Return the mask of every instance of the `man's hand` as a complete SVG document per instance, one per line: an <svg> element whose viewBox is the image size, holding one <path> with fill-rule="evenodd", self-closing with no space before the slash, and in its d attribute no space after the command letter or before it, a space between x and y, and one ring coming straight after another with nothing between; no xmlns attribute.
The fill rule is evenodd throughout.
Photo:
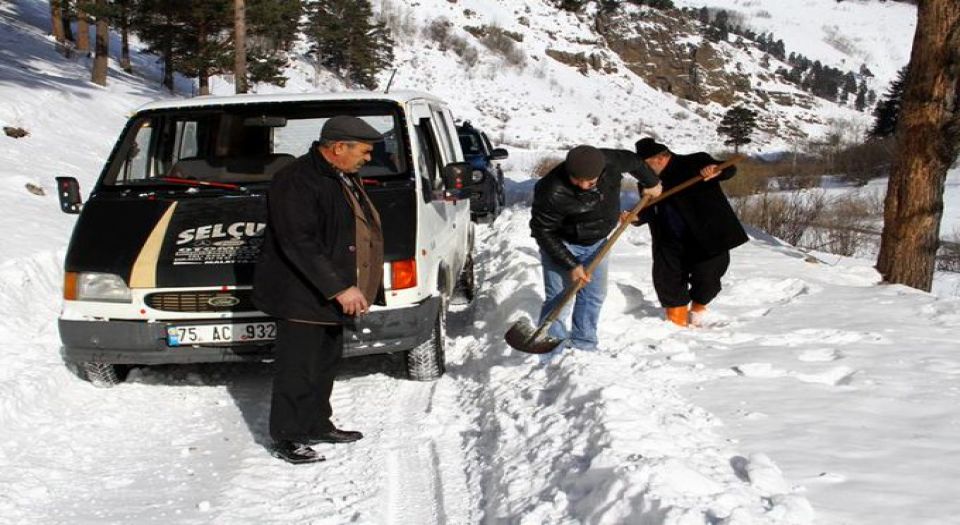
<svg viewBox="0 0 960 525"><path fill-rule="evenodd" d="M659 183L655 186L650 188L644 188L642 192L643 195L647 195L651 197L651 198L655 198L659 196L662 192L662 183L657 182Z"/></svg>
<svg viewBox="0 0 960 525"><path fill-rule="evenodd" d="M359 316L367 313L369 306L362 292L356 286L352 286L339 294L335 298L341 306L345 314L352 316Z"/></svg>
<svg viewBox="0 0 960 525"><path fill-rule="evenodd" d="M581 281L585 284L590 282L591 278L582 265L578 265L578 266L571 270L570 273L571 279L575 284Z"/></svg>
<svg viewBox="0 0 960 525"><path fill-rule="evenodd" d="M704 181L710 180L718 176L722 172L718 168L718 164L711 164L701 169L700 174Z"/></svg>

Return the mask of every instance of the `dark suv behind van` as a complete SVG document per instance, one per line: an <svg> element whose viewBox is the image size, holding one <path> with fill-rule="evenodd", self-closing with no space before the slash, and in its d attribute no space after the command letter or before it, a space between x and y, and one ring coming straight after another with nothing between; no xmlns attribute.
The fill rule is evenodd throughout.
<svg viewBox="0 0 960 525"><path fill-rule="evenodd" d="M494 162L508 157L508 152L502 148L494 149L485 133L472 126L471 122L467 121L457 127L459 139L466 161L471 164L472 172L468 187L470 191L470 203L471 215L475 220L480 219L491 221L497 217L505 203L504 178L502 170L499 164Z"/></svg>

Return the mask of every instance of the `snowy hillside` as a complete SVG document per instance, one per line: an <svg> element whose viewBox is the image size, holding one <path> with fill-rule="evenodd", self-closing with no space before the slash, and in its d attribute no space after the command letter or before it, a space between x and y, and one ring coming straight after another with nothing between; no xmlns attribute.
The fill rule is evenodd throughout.
<svg viewBox="0 0 960 525"><path fill-rule="evenodd" d="M547 362L509 350L501 336L514 320L535 313L542 297L540 266L529 230L530 167L566 140L631 144L626 106L642 113L649 128L678 141L678 149L697 148L714 123L673 117L680 106L647 86L577 73L562 64L546 65L543 79L500 67L488 56L473 77L437 48L417 52L413 41L404 43L400 55L407 65L394 85L429 89L453 101L458 112L530 148L511 150L508 187L510 207L494 224L478 228L477 263L481 289L474 305L450 315L447 375L433 384L400 380L396 359L376 356L347 361L333 392L338 423L366 434L358 444L320 447L328 462L296 468L269 457L267 425L271 364L139 367L128 382L110 390L96 389L72 375L60 358L57 328L63 254L75 217L60 213L53 190L55 175L77 176L88 192L130 108L162 95L154 81L112 70L109 88L90 85L84 59L63 60L45 36L46 3L28 0L0 5L0 125L24 127L31 135L19 140L0 135L0 231L7 242L0 263L0 483L0 523L490 523L797 524L950 523L960 512L953 483L960 477L960 356L960 299L877 284L872 262L810 255L755 232L752 242L736 251L709 327L681 331L661 321L650 278L650 240L646 229L630 229L613 252L609 293L601 322L601 349L596 353L571 352ZM420 5L455 20L468 8L512 29L518 2L421 0ZM543 2L530 2L530 28L556 26L574 36L587 29L571 18L549 20ZM312 90L312 70L297 65L290 90ZM149 57L140 56L139 70L154 75ZM27 182L46 188L43 197L26 191ZM601 119L596 130L584 127L590 113ZM538 41L533 30L523 41L533 49Z"/></svg>
<svg viewBox="0 0 960 525"><path fill-rule="evenodd" d="M880 94L896 76L897 71L909 61L916 21L916 7L902 2L879 2L875 0L792 0L788 2L781 0L673 0L678 7L725 9L755 31L771 32L779 39L783 39L788 53L795 52L834 67L856 71L865 63L877 77L873 87Z"/></svg>

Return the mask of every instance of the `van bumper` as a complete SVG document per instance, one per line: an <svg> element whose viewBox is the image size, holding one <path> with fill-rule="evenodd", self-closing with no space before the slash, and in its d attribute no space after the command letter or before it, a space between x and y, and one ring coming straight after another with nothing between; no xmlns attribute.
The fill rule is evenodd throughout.
<svg viewBox="0 0 960 525"><path fill-rule="evenodd" d="M227 345L168 346L167 341L167 326L182 324L220 324L226 320L189 320L153 322L121 320L99 321L69 320L59 319L59 328L62 345L61 354L66 362L92 362L114 364L160 364L253 361L262 361L273 357L272 342L248 343ZM422 302L408 307L378 310L365 316L354 325L344 325L344 357L410 350L430 338L441 302L439 297L432 297ZM232 321L250 322L270 320L269 318L243 318Z"/></svg>

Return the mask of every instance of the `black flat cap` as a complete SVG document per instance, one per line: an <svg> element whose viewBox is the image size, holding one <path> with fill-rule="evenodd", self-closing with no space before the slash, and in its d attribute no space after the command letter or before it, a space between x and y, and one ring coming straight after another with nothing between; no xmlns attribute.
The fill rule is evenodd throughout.
<svg viewBox="0 0 960 525"><path fill-rule="evenodd" d="M668 150L668 149L664 144L656 142L653 138L648 137L637 141L635 145L638 156L645 160L658 154Z"/></svg>
<svg viewBox="0 0 960 525"><path fill-rule="evenodd" d="M568 174L576 179L587 180L592 180L598 178L601 174L605 166L605 158L602 152L598 149L594 147L586 145L581 145L573 148L566 154L565 165Z"/></svg>
<svg viewBox="0 0 960 525"><path fill-rule="evenodd" d="M340 141L378 142L383 140L383 135L363 120L359 118L351 116L336 116L329 119L323 126L320 136L321 140Z"/></svg>

